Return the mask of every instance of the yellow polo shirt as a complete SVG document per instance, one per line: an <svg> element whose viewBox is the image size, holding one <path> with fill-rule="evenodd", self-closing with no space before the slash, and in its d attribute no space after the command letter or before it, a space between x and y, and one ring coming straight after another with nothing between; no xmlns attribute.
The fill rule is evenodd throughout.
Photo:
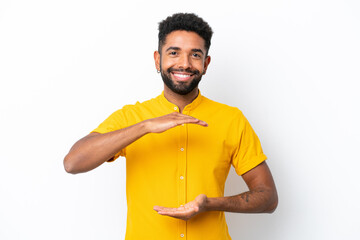
<svg viewBox="0 0 360 240"><path fill-rule="evenodd" d="M224 213L220 211L203 212L186 221L160 215L152 209L155 205L169 207L177 207L195 199L200 194L205 194L209 197L224 197L224 186L231 164L240 176L255 167L266 159L257 136L239 109L210 100L199 93L198 97L183 109L183 114L192 116L208 123L208 128L193 124L187 124L173 128L162 133L153 133L145 135L119 152L114 159L120 155L126 157L126 167L127 221L126 240L203 240L226 240L230 239ZM127 105L114 113L96 128L93 132L105 133L130 126L144 120L165 115L179 110L177 106L171 103L162 95L147 101L133 105Z"/></svg>

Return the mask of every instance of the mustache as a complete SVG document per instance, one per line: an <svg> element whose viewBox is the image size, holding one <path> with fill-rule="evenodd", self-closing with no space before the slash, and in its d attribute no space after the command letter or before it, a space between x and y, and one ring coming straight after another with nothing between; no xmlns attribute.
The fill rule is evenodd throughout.
<svg viewBox="0 0 360 240"><path fill-rule="evenodd" d="M177 69L170 67L167 71L169 74L173 71L180 72L184 72L192 74L197 74L201 73L197 70L185 69Z"/></svg>

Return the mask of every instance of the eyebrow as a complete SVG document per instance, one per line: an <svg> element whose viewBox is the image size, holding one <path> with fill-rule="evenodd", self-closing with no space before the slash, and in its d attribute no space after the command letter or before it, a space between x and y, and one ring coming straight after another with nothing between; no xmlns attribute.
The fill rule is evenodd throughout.
<svg viewBox="0 0 360 240"><path fill-rule="evenodd" d="M177 51L182 49L178 47L174 47L172 46L168 48L167 47L166 52L170 50L176 50ZM203 54L204 54L202 50L200 49L195 49L197 48L191 50L194 52L199 52Z"/></svg>
<svg viewBox="0 0 360 240"><path fill-rule="evenodd" d="M192 49L193 52L199 52L203 54L204 54L202 50L200 49Z"/></svg>
<svg viewBox="0 0 360 240"><path fill-rule="evenodd" d="M178 47L170 47L166 49L166 52L170 50L180 50L180 48Z"/></svg>

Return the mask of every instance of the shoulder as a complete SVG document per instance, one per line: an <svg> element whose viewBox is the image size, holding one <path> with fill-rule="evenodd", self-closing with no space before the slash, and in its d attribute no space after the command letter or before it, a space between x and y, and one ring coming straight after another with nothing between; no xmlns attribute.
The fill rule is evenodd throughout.
<svg viewBox="0 0 360 240"><path fill-rule="evenodd" d="M129 104L125 105L120 109L114 112L113 115L114 115L118 118L120 118L127 122L127 124L134 124L143 120L154 117L158 111L156 110L159 108L159 104L158 97L157 97L150 99L143 102L137 102L133 104Z"/></svg>
<svg viewBox="0 0 360 240"><path fill-rule="evenodd" d="M102 133L108 132L123 128L135 124L152 116L150 110L152 105L156 98L141 102L137 102L133 104L124 105L122 108L115 111L96 128L93 132L97 132Z"/></svg>
<svg viewBox="0 0 360 240"><path fill-rule="evenodd" d="M210 109L218 114L222 114L226 116L226 117L235 118L243 118L244 116L242 112L239 108L222 103L215 101L203 96L203 104L206 108Z"/></svg>
<svg viewBox="0 0 360 240"><path fill-rule="evenodd" d="M146 112L152 109L157 107L159 104L158 97L157 97L141 102L139 102L139 101L134 104L128 104L123 106L120 110L124 112L130 113L134 113L136 112L141 113L145 111Z"/></svg>

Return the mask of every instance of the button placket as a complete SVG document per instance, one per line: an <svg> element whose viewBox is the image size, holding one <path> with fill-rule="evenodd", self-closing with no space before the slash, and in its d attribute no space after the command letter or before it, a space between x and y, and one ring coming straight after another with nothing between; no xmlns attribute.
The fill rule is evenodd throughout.
<svg viewBox="0 0 360 240"><path fill-rule="evenodd" d="M178 153L179 157L179 162L178 160L179 166L178 178L179 194L179 205L177 206L182 206L186 204L187 199L186 192L186 178L187 156L187 130L188 124L183 124L185 125L182 125L178 128L180 133ZM187 223L186 221L180 220L179 221L179 227L178 238L181 239L186 239ZM183 114L187 114L187 112L183 112Z"/></svg>
<svg viewBox="0 0 360 240"><path fill-rule="evenodd" d="M179 176L180 182L179 180L180 200L179 205L184 205L186 202L186 185L185 181L186 171L186 160L187 162L186 155L187 155L185 147L186 145L186 127L180 129L180 140L179 159Z"/></svg>

